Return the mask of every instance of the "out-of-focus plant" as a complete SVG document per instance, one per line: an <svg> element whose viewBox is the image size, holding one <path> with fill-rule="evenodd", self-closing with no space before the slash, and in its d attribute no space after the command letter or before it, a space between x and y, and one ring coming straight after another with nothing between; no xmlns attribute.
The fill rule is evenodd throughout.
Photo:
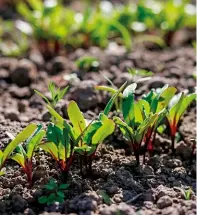
<svg viewBox="0 0 197 215"><path fill-rule="evenodd" d="M27 36L18 30L16 25L14 22L10 21L6 21L0 20L0 52L3 56L12 57L20 57L24 55L28 49L28 40ZM13 33L14 31L14 35Z"/></svg>
<svg viewBox="0 0 197 215"><path fill-rule="evenodd" d="M89 71L98 71L99 66L99 62L98 61L95 57L88 56L85 56L78 58L75 62L79 70L80 69L82 71L88 72Z"/></svg>
<svg viewBox="0 0 197 215"><path fill-rule="evenodd" d="M103 1L96 8L92 8L88 2L86 9L83 13L77 13L76 16L77 23L76 26L76 33L75 42L78 38L78 44L82 44L86 47L90 46L91 45L97 45L101 47L105 47L108 45L109 41L113 40L113 38L119 38L128 50L129 49L131 48L131 37L128 29L116 19L115 20L113 15L112 17L113 8L112 6L110 7L103 4L110 4L109 2Z"/></svg>
<svg viewBox="0 0 197 215"><path fill-rule="evenodd" d="M175 138L178 127L178 125L182 116L191 103L196 99L196 93L189 94L187 95L183 93L185 92L181 92L173 97L170 102L168 108L168 112L166 116L169 123L171 139L172 143L172 147L171 147L173 155L175 152Z"/></svg>
<svg viewBox="0 0 197 215"><path fill-rule="evenodd" d="M32 161L35 151L45 135L45 131L43 130L41 125L38 125L36 130L35 131L32 135L28 137L25 143L25 147L21 144L17 146L15 150L16 152L12 157L11 155L11 159L15 161L22 167L24 171L27 176L27 179L30 187L31 187L33 182L32 181L33 174L32 169L32 165L33 167Z"/></svg>
<svg viewBox="0 0 197 215"><path fill-rule="evenodd" d="M65 43L68 37L72 31L74 20L74 11L65 8L60 0L47 1L35 0L37 1L27 0L30 7L24 2L20 1L17 5L17 9L18 11L30 25L32 29L33 35L38 42L39 43L38 47L46 58L53 54L59 52L61 48ZM25 28L21 26L21 31L27 33Z"/></svg>

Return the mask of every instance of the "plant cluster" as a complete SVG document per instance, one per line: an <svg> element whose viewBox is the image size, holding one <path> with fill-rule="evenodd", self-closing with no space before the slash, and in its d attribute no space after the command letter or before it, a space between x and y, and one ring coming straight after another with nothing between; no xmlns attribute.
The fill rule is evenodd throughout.
<svg viewBox="0 0 197 215"><path fill-rule="evenodd" d="M74 11L73 9L64 7L62 0L47 1L35 0L37 1L28 0L25 2L21 1L16 4L17 11L22 15L24 21L16 21L16 27L23 33L34 38L38 42L38 47L46 58L60 51L65 45L70 46L75 48L80 47L88 47L92 45L96 45L102 47L106 47L109 43L109 41L115 41L124 45L127 49L131 48L132 42L131 35L134 35L134 43L137 43L147 41L158 44L160 46L164 46L165 42L169 45L171 44L174 33L178 30L185 27L194 28L196 24L195 13L195 6L190 4L189 0L180 1L172 0L165 1L145 0L140 0L137 4L133 3L129 3L125 5L114 5L107 1L96 2L96 6L89 1L88 0L84 10L80 12ZM15 37L16 42L14 42L12 55L18 54L20 49L24 50L24 40L18 40ZM4 51L5 56L11 54Z"/></svg>
<svg viewBox="0 0 197 215"><path fill-rule="evenodd" d="M144 149L143 154L145 163L145 156L147 152L152 155L154 145L154 141L157 130L164 122L165 117L168 120L170 133L172 141L172 153L175 153L174 141L180 119L188 107L196 97L195 93L187 95L183 93L176 94L176 88L166 85L160 89L152 90L140 99L136 101L135 96L136 82L126 87L127 83L124 83L119 89L113 92L113 95L102 112L90 121L86 120L75 101L70 101L67 107L68 120L64 119L56 112L55 107L58 98L52 96L52 103L47 100L43 95L39 93L46 102L46 107L52 117L45 132L41 125L30 124L14 138L10 133L9 136L13 139L3 151L0 151L0 175L6 174L3 168L7 159L10 158L20 164L26 174L30 187L32 184L33 159L36 151L42 150L51 155L56 162L60 169L65 180L73 161L77 156L79 163L80 169L82 176L86 175L91 173L92 159L93 161L96 152L105 139L114 132L116 124L126 139L136 158L137 164L139 164L142 145L144 144ZM120 95L121 100L121 104L120 108L123 118L115 116L111 120L108 115L113 105ZM63 97L67 89L61 90L56 90L54 85L50 83L49 88L52 94L56 91L56 95L60 95L59 100ZM53 194L54 198L50 197L49 202L61 197ZM57 192L58 187L54 185ZM45 203L49 200L45 198Z"/></svg>

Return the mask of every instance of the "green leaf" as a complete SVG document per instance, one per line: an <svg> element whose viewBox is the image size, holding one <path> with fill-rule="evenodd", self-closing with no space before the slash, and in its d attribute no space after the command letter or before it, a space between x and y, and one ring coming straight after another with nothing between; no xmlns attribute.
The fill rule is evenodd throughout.
<svg viewBox="0 0 197 215"><path fill-rule="evenodd" d="M113 119L114 121L119 127L124 136L129 140L132 141L134 133L133 129L130 127L118 117L115 116Z"/></svg>
<svg viewBox="0 0 197 215"><path fill-rule="evenodd" d="M103 112L107 117L115 101L119 95L125 87L127 84L127 82L125 82L119 89L112 97L107 104Z"/></svg>
<svg viewBox="0 0 197 215"><path fill-rule="evenodd" d="M44 142L46 143L39 144L38 147L51 154L51 155L54 159L58 161L59 159L58 153L58 149L56 145L52 142Z"/></svg>
<svg viewBox="0 0 197 215"><path fill-rule="evenodd" d="M47 97L43 95L43 94L36 90L33 91L38 94L42 99L43 97L43 99L47 104L51 104L50 103Z"/></svg>
<svg viewBox="0 0 197 215"><path fill-rule="evenodd" d="M25 159L23 155L18 153L14 154L11 158L11 159L16 161L18 164L24 168L25 168Z"/></svg>
<svg viewBox="0 0 197 215"><path fill-rule="evenodd" d="M115 129L115 125L113 121L109 119L104 121L102 126L98 128L98 129L94 135L93 134L92 140L92 144L98 144L102 142L106 137L113 133L114 129Z"/></svg>
<svg viewBox="0 0 197 215"><path fill-rule="evenodd" d="M57 194L59 197L64 198L65 196L65 195L62 191L58 191Z"/></svg>
<svg viewBox="0 0 197 215"><path fill-rule="evenodd" d="M48 105L47 104L47 109L53 117L57 120L57 125L58 123L62 126L63 128L63 126L65 122L65 121L53 108Z"/></svg>
<svg viewBox="0 0 197 215"><path fill-rule="evenodd" d="M1 166L0 169L4 163L5 162L7 158L16 147L18 145L22 142L24 141L31 136L37 127L37 125L35 124L31 124L29 125L14 138L16 139L13 139L5 149L3 153L3 154L0 164L1 162Z"/></svg>
<svg viewBox="0 0 197 215"><path fill-rule="evenodd" d="M113 96L118 90L111 87L105 86L95 86L95 89L98 90L110 92ZM122 93L121 94L120 92L119 97L122 97Z"/></svg>
<svg viewBox="0 0 197 215"><path fill-rule="evenodd" d="M134 112L134 93L137 86L137 85L138 84L134 83L130 85L123 91L123 95L122 110L124 119L127 124L130 125L130 122L131 124L133 120L135 115Z"/></svg>
<svg viewBox="0 0 197 215"><path fill-rule="evenodd" d="M70 184L60 184L59 187L59 189L66 190L64 189L68 189L69 185Z"/></svg>
<svg viewBox="0 0 197 215"><path fill-rule="evenodd" d="M110 205L112 202L109 196L106 192L105 190L99 190L98 193L98 195L102 196L104 203Z"/></svg>
<svg viewBox="0 0 197 215"><path fill-rule="evenodd" d="M5 171L0 171L0 176L1 176L5 174Z"/></svg>
<svg viewBox="0 0 197 215"><path fill-rule="evenodd" d="M48 197L48 200L47 200L49 204L51 204L55 202L56 198L56 197L55 193L51 193Z"/></svg>
<svg viewBox="0 0 197 215"><path fill-rule="evenodd" d="M27 156L30 160L31 159L36 148L39 143L40 145L40 143L45 135L45 131L43 130L42 129L39 133L34 136L28 144L27 147Z"/></svg>
<svg viewBox="0 0 197 215"><path fill-rule="evenodd" d="M93 136L98 128L102 126L102 123L100 121L96 121L94 122L89 126L84 134L83 142L89 145L91 142Z"/></svg>
<svg viewBox="0 0 197 215"><path fill-rule="evenodd" d="M46 196L42 196L38 198L38 202L41 204L46 204L48 200L48 197Z"/></svg>
<svg viewBox="0 0 197 215"><path fill-rule="evenodd" d="M75 101L71 101L68 105L67 111L68 113L69 118L73 126L74 133L76 138L81 134L86 127L86 123L82 113L81 112L78 106Z"/></svg>
<svg viewBox="0 0 197 215"><path fill-rule="evenodd" d="M156 112L158 112L167 107L169 103L169 102L171 99L175 94L177 90L175 87L169 87L162 92L160 94L158 99L159 99L157 106Z"/></svg>
<svg viewBox="0 0 197 215"><path fill-rule="evenodd" d="M33 0L28 0L29 5L33 8L32 9L40 11L44 10L43 9L43 4L41 0L31 1Z"/></svg>

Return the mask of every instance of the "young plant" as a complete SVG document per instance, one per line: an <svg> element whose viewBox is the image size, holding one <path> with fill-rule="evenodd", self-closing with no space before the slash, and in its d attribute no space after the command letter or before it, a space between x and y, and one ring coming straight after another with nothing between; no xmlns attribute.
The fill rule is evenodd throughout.
<svg viewBox="0 0 197 215"><path fill-rule="evenodd" d="M74 151L74 144L70 141L69 132L67 128L63 126L58 126L58 124L56 124L50 123L47 128L46 136L47 138L46 142L39 144L39 146L38 147L42 149L51 155L57 163L60 169L63 174L63 177L66 179L70 167L72 163ZM54 111L50 106L47 106ZM53 115L52 110L51 113ZM58 114L57 112L54 113Z"/></svg>
<svg viewBox="0 0 197 215"><path fill-rule="evenodd" d="M0 149L0 175L6 174L5 173L5 171L1 169L4 167L6 161L17 146L31 136L37 127L35 124L30 124L13 139L4 150L5 151L1 151Z"/></svg>
<svg viewBox="0 0 197 215"><path fill-rule="evenodd" d="M56 134L53 130L51 133L47 132L52 136L56 135L54 139L50 138L48 143L42 144L41 148L42 148L52 154L60 164L60 165L64 164L62 169L69 167L70 162L72 159L74 151L79 154L80 160L80 166L81 172L83 175L82 167L82 163L84 163L86 168L86 173L89 165L89 170L91 171L92 158L94 155L100 143L102 143L106 137L113 133L115 126L114 122L107 117L112 107L115 100L118 95L124 88L126 84L126 82L110 100L104 109L103 113L100 113L97 119L93 119L91 122L87 122L84 117L75 101L71 101L68 105L67 110L69 118L71 125L64 120L54 109L49 106L47 108L51 114L56 120L56 125L58 126L53 125L57 131L56 130ZM69 156L63 156L63 158L57 157L61 155L66 152ZM65 131L64 134L64 139L61 134L61 127ZM66 166L65 164L64 157L69 160ZM62 140L67 140L64 145ZM60 145L58 150L57 143L61 144ZM63 151L58 153L58 152L59 149ZM56 155L53 155L55 151ZM48 147L48 149L45 148Z"/></svg>
<svg viewBox="0 0 197 215"><path fill-rule="evenodd" d="M28 40L27 36L18 30L16 25L11 21L4 21L0 20L0 52L3 56L12 57L21 57L27 52L28 48ZM15 32L14 34L13 36L13 32Z"/></svg>
<svg viewBox="0 0 197 215"><path fill-rule="evenodd" d="M55 181L56 180L52 179L47 183L49 184L44 185L44 193L46 194L38 198L38 202L41 204L43 204L50 205L55 203L56 202L63 203L65 198L65 196L64 191L68 189L69 185L70 184L62 184L58 185Z"/></svg>
<svg viewBox="0 0 197 215"><path fill-rule="evenodd" d="M146 81L150 79L150 77L148 77L153 75L153 73L151 72L146 70L132 69L129 68L128 71L132 76L133 82L137 83ZM101 86L95 86L96 91L97 90L106 91L113 95L117 92L118 88L113 84L111 80L104 76L104 78L108 81L111 86L105 86L99 85ZM117 98L116 98L115 102L116 110L119 111L121 110L122 106L122 98L123 96L121 92ZM139 78L139 76L143 77L144 78Z"/></svg>
<svg viewBox="0 0 197 215"><path fill-rule="evenodd" d="M34 1L30 0L27 0L28 5L25 2L21 1L17 4L17 10L24 18L29 24L32 31L34 37L38 43L38 47L42 53L46 60L48 59L60 51L64 44L68 36L72 31L74 20L74 11L67 9L61 4L59 0L52 1L44 1L38 0ZM25 34L27 28L20 28ZM29 5L31 9L27 6Z"/></svg>
<svg viewBox="0 0 197 215"><path fill-rule="evenodd" d="M192 195L192 191L191 187L188 189L184 189L179 187L175 187L175 189L179 190L186 201L187 200L191 200Z"/></svg>
<svg viewBox="0 0 197 215"><path fill-rule="evenodd" d="M145 144L144 161L145 163L145 155L148 149L150 155L153 148L153 147L157 130L164 118L165 118L167 110L166 109L171 99L175 94L176 92L176 88L172 87L168 87L168 85L166 85L162 88L161 88L154 90L154 89L149 92L148 94L143 96L143 104L147 106L145 110L146 110L146 115L150 114L151 113L155 114L156 113L158 114L158 118L155 121L149 128L146 134L145 135ZM147 104L144 103L146 102Z"/></svg>
<svg viewBox="0 0 197 215"><path fill-rule="evenodd" d="M41 98L42 96L42 98L46 104L53 108L55 108L59 101L61 101L67 92L69 87L70 86L65 87L62 91L60 88L56 88L54 83L52 82L50 82L48 86L48 89L50 93L51 97L51 101L43 94L36 90L34 90Z"/></svg>
<svg viewBox="0 0 197 215"><path fill-rule="evenodd" d="M95 89L98 90L109 92L111 95L112 96L117 93L118 89L111 81L112 80L109 80L106 76L106 78L110 84L112 86L105 86L101 85L95 86ZM116 99L114 103L115 103L116 110L119 111L121 110L122 102L122 93L119 93L119 94Z"/></svg>
<svg viewBox="0 0 197 215"><path fill-rule="evenodd" d="M79 17L83 17L82 18L81 20L80 18L76 24L76 28L75 35L76 33L75 41L78 40L78 45L83 44L86 48L90 46L91 45L97 45L103 48L107 46L109 43L109 39L113 40L118 38L124 44L127 49L130 49L132 41L131 40L130 34L127 28L122 24L119 21L113 14L113 12L108 12L104 10L103 4L101 1L101 5L97 4L96 8L91 7L89 1L88 3L85 10L82 14L78 14Z"/></svg>
<svg viewBox="0 0 197 215"><path fill-rule="evenodd" d="M123 121L118 117L114 117L114 121L119 127L121 131L128 141L134 152L136 159L138 165L140 162L140 148L145 135L149 128L151 126L154 124L158 117L158 113L154 114L150 112L147 116L146 114L147 110L146 109L148 108L144 101L140 100L137 102L134 101L134 93L137 85L135 83L130 85L123 91L123 97L122 110L124 121Z"/></svg>
<svg viewBox="0 0 197 215"><path fill-rule="evenodd" d="M175 138L178 126L179 123L182 116L191 103L196 99L196 94L194 93L186 95L182 92L174 96L171 100L168 107L168 112L166 116L169 123L171 139L172 143L171 149L173 154L175 153Z"/></svg>
<svg viewBox="0 0 197 215"><path fill-rule="evenodd" d="M69 86L66 87L62 90L59 88L56 89L55 84L51 82L50 82L48 86L48 90L49 90L51 96L51 100L50 100L43 94L36 90L34 90L44 101L44 102L52 108L55 108L58 103L59 102L61 101L67 92L69 87ZM52 120L54 123L54 120L52 116Z"/></svg>
<svg viewBox="0 0 197 215"><path fill-rule="evenodd" d="M31 187L33 182L32 181L33 174L32 169L32 160L35 153L35 151L45 135L45 131L42 129L42 125L38 125L37 128L33 134L27 138L25 143L25 147L22 146L22 144L20 144L16 147L15 151L17 152L12 156L11 155L11 159L15 161L22 167L24 171L27 176L27 179L30 187Z"/></svg>
<svg viewBox="0 0 197 215"><path fill-rule="evenodd" d="M88 56L85 56L81 57L75 61L76 64L78 68L79 69L86 72L91 71L97 71L99 67L99 63L97 59L94 57Z"/></svg>

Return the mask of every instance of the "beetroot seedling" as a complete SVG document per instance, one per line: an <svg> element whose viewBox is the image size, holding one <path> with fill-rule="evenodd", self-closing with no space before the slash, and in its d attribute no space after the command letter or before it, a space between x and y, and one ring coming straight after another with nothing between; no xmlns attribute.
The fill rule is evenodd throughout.
<svg viewBox="0 0 197 215"><path fill-rule="evenodd" d="M6 161L17 146L31 136L35 130L37 126L35 124L31 124L29 125L14 138L8 145L5 149L6 150L2 151L0 149L0 175L6 174L4 173L6 172L2 171L2 169L4 166Z"/></svg>
<svg viewBox="0 0 197 215"><path fill-rule="evenodd" d="M196 95L195 93L187 95L186 96L183 92L174 96L171 100L169 104L169 108L168 112L166 116L169 123L170 131L172 145L171 147L173 155L175 152L175 138L178 127L178 125L182 116L191 103L196 99Z"/></svg>
<svg viewBox="0 0 197 215"><path fill-rule="evenodd" d="M32 181L33 174L32 169L32 160L35 153L35 151L45 135L45 131L43 130L41 125L38 125L37 129L35 130L34 134L27 138L26 143L25 141L25 146L24 148L21 144L16 147L16 152L12 157L11 155L11 159L15 161L22 167L24 171L27 176L27 179L30 187L31 187L33 182Z"/></svg>
<svg viewBox="0 0 197 215"><path fill-rule="evenodd" d="M156 113L158 114L158 118L157 119L148 129L148 130L145 135L145 144L144 161L145 163L145 155L148 149L150 155L153 149L153 145L154 143L157 130L164 118L165 118L167 110L166 109L168 105L170 100L174 95L176 92L176 88L172 87L168 87L168 85L165 85L163 88L155 90L151 90L148 94L143 96L143 103L144 107L147 107L144 110L146 111L146 115L148 115L150 112L154 114Z"/></svg>
<svg viewBox="0 0 197 215"><path fill-rule="evenodd" d="M158 114L148 113L150 114L146 115L144 103L140 100L137 102L134 101L134 93L137 85L135 84L130 84L123 92L123 98L122 111L124 119L124 121L117 117L113 117L115 122L119 127L121 131L126 138L129 142L130 147L132 147L138 165L140 162L139 158L140 152L140 148L145 135L149 128L150 127L154 124L158 117Z"/></svg>

